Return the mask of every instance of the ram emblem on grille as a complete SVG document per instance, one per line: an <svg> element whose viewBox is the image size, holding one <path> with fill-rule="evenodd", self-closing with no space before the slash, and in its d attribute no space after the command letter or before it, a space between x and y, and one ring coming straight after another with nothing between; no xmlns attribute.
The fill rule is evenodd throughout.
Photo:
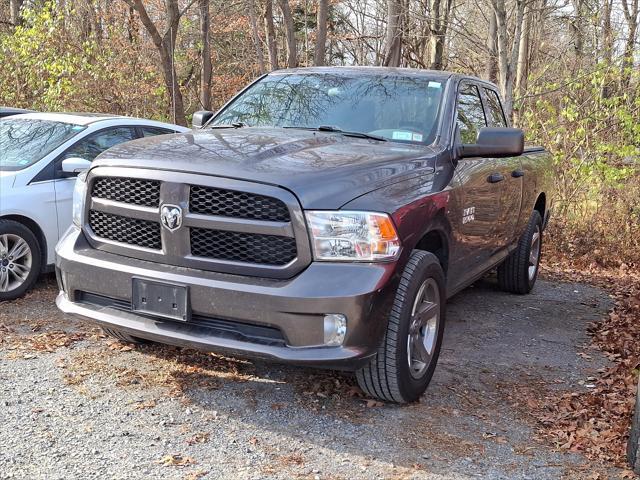
<svg viewBox="0 0 640 480"><path fill-rule="evenodd" d="M181 226L182 220L182 211L180 207L172 205L163 205L161 209L161 221L164 227L171 231L175 231Z"/></svg>

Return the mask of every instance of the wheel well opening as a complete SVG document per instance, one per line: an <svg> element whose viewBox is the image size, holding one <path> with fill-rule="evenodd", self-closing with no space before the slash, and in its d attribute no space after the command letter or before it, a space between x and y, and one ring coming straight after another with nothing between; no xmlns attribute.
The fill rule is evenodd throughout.
<svg viewBox="0 0 640 480"><path fill-rule="evenodd" d="M42 264L43 268L47 265L47 248L46 239L43 232L37 223L30 218L19 215L5 215L7 216L0 217L0 219L12 220L22 224L31 230L35 235L41 249Z"/></svg>
<svg viewBox="0 0 640 480"><path fill-rule="evenodd" d="M449 258L448 245L442 233L435 231L430 231L422 237L422 238L418 243L415 248L419 250L427 251L434 254L438 259L445 274L447 273L448 263Z"/></svg>
<svg viewBox="0 0 640 480"><path fill-rule="evenodd" d="M535 210L537 210L540 214L543 220L545 215L546 209L546 197L544 193L541 193L538 198L535 204L534 209Z"/></svg>

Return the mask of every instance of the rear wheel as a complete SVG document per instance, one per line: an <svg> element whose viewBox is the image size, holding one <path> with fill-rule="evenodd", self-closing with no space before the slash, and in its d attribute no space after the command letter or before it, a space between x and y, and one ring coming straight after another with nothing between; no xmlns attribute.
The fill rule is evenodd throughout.
<svg viewBox="0 0 640 480"><path fill-rule="evenodd" d="M640 385L639 385L634 416L633 416L630 434L627 447L627 453L629 464L633 468L634 472L640 474Z"/></svg>
<svg viewBox="0 0 640 480"><path fill-rule="evenodd" d="M377 352L368 365L357 371L356 375L360 388L369 395L385 401L404 403L418 400L427 388L435 370L442 342L445 320L445 276L436 256L428 252L414 250L404 270L389 317L385 336Z"/></svg>
<svg viewBox="0 0 640 480"><path fill-rule="evenodd" d="M108 335L120 341L125 343L136 344L138 345L152 343L145 339L140 338L129 335L129 334L117 329L102 327L103 332Z"/></svg>
<svg viewBox="0 0 640 480"><path fill-rule="evenodd" d="M39 242L33 232L23 224L12 220L0 219L0 301L16 299L25 294L35 283L41 271L41 250Z"/></svg>
<svg viewBox="0 0 640 480"><path fill-rule="evenodd" d="M534 211L531 216L526 230L518 242L518 246L504 261L498 268L498 282L502 290L513 293L522 294L528 294L533 288L537 279L542 247L542 219L539 211Z"/></svg>

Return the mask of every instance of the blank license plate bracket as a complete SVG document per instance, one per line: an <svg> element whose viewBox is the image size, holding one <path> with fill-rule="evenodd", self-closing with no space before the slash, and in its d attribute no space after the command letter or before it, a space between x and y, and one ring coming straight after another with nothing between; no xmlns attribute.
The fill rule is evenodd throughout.
<svg viewBox="0 0 640 480"><path fill-rule="evenodd" d="M132 311L140 313L185 322L189 320L190 312L188 290L187 286L138 278L132 278Z"/></svg>

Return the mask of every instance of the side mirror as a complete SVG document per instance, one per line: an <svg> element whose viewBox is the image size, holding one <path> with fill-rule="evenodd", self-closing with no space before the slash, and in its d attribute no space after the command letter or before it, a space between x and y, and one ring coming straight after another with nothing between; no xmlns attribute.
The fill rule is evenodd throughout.
<svg viewBox="0 0 640 480"><path fill-rule="evenodd" d="M91 162L82 158L72 157L63 160L61 165L64 176L69 177L75 176L80 173L90 168Z"/></svg>
<svg viewBox="0 0 640 480"><path fill-rule="evenodd" d="M521 129L513 128L506 128L486 127L479 130L476 144L462 144L459 148L459 158L478 157L507 157L518 156L522 154L524 150L524 134Z"/></svg>
<svg viewBox="0 0 640 480"><path fill-rule="evenodd" d="M203 127L213 116L215 112L207 111L198 111L193 114L192 123L193 128L199 129Z"/></svg>

